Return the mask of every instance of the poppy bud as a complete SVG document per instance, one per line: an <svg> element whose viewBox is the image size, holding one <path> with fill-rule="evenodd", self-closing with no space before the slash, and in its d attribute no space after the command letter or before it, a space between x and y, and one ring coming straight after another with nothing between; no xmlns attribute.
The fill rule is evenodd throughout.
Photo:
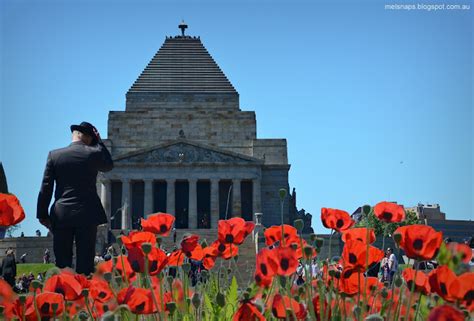
<svg viewBox="0 0 474 321"><path fill-rule="evenodd" d="M362 211L366 216L369 215L369 214L371 210L371 206L369 205L365 205L363 206L362 207Z"/></svg>
<svg viewBox="0 0 474 321"><path fill-rule="evenodd" d="M116 240L117 244L121 247L123 245L122 236L118 237Z"/></svg>
<svg viewBox="0 0 474 321"><path fill-rule="evenodd" d="M41 285L40 281L36 280L34 280L31 282L31 287L32 285L33 289L37 289L41 287Z"/></svg>
<svg viewBox="0 0 474 321"><path fill-rule="evenodd" d="M162 238L160 236L156 236L156 243L158 247L162 244Z"/></svg>
<svg viewBox="0 0 474 321"><path fill-rule="evenodd" d="M316 234L312 233L310 235L310 239L311 241L315 241L317 237Z"/></svg>
<svg viewBox="0 0 474 321"><path fill-rule="evenodd" d="M4 311L4 307L2 306L0 306L0 315L4 316L3 315Z"/></svg>
<svg viewBox="0 0 474 321"><path fill-rule="evenodd" d="M320 248L322 247L324 243L324 239L320 238L316 238L314 244L315 242L315 246Z"/></svg>
<svg viewBox="0 0 474 321"><path fill-rule="evenodd" d="M298 219L294 221L294 226L298 231L302 231L304 227L304 221L302 219Z"/></svg>
<svg viewBox="0 0 474 321"><path fill-rule="evenodd" d="M109 311L109 306L107 304L103 304L102 306L104 313L108 311Z"/></svg>
<svg viewBox="0 0 474 321"><path fill-rule="evenodd" d="M113 312L108 310L102 315L101 320L104 321L113 321L115 320L115 316Z"/></svg>
<svg viewBox="0 0 474 321"><path fill-rule="evenodd" d="M236 263L238 261L239 257L240 256L236 255L232 258L235 260Z"/></svg>
<svg viewBox="0 0 474 321"><path fill-rule="evenodd" d="M289 308L286 309L286 314L287 316L291 316L293 311Z"/></svg>
<svg viewBox="0 0 474 321"><path fill-rule="evenodd" d="M166 303L166 311L167 309L170 313L170 315L173 315L174 311L175 313L176 307L176 303L174 302L170 302Z"/></svg>
<svg viewBox="0 0 474 321"><path fill-rule="evenodd" d="M216 296L216 300L217 304L221 307L224 307L226 303L225 301L225 297L222 293L218 292Z"/></svg>
<svg viewBox="0 0 474 321"><path fill-rule="evenodd" d="M87 298L89 294L89 289L83 289L81 293L81 295Z"/></svg>
<svg viewBox="0 0 474 321"><path fill-rule="evenodd" d="M190 306L191 302L191 299L190 298L186 298L185 302L186 300L186 305L189 306Z"/></svg>
<svg viewBox="0 0 474 321"><path fill-rule="evenodd" d="M328 272L329 276L334 277L336 273L336 271L334 270L329 270Z"/></svg>
<svg viewBox="0 0 474 321"><path fill-rule="evenodd" d="M396 244L399 245L401 241L402 237L400 233L395 233L393 236L393 238Z"/></svg>
<svg viewBox="0 0 474 321"><path fill-rule="evenodd" d="M244 300L249 300L250 298L250 294L248 292L244 292L243 297L244 295Z"/></svg>
<svg viewBox="0 0 474 321"><path fill-rule="evenodd" d="M207 241L205 238L201 243L201 246L203 249L207 247L208 246Z"/></svg>
<svg viewBox="0 0 474 321"><path fill-rule="evenodd" d="M297 243L293 243L290 245L293 250L297 250L298 246L298 244Z"/></svg>
<svg viewBox="0 0 474 321"><path fill-rule="evenodd" d="M118 286L119 284L119 287L122 283L122 281L123 281L121 276L118 276L114 278L114 279Z"/></svg>
<svg viewBox="0 0 474 321"><path fill-rule="evenodd" d="M388 297L388 292L386 288L383 288L381 292L381 297L385 299L386 298Z"/></svg>
<svg viewBox="0 0 474 321"><path fill-rule="evenodd" d="M78 313L78 316L81 321L82 320L87 320L89 317L88 313L86 311L82 310Z"/></svg>
<svg viewBox="0 0 474 321"><path fill-rule="evenodd" d="M280 283L283 289L284 288L286 287L287 280L285 276L281 275L279 277Z"/></svg>
<svg viewBox="0 0 474 321"><path fill-rule="evenodd" d="M355 317L355 319L359 319L359 316L361 312L361 308L358 306L354 306L352 310L353 313Z"/></svg>
<svg viewBox="0 0 474 321"><path fill-rule="evenodd" d="M279 195L281 200L282 200L286 197L287 193L287 190L283 188L282 188L280 189L279 190Z"/></svg>
<svg viewBox="0 0 474 321"><path fill-rule="evenodd" d="M108 272L104 273L103 276L104 280L108 282L109 284L112 279L112 273Z"/></svg>
<svg viewBox="0 0 474 321"><path fill-rule="evenodd" d="M313 254L313 248L310 246L305 246L304 249L304 253L306 258L311 258Z"/></svg>
<svg viewBox="0 0 474 321"><path fill-rule="evenodd" d="M193 306L194 304L195 309L198 309L201 303L201 301L200 297L198 293L194 293L193 297L192 295L192 301L191 299Z"/></svg>
<svg viewBox="0 0 474 321"><path fill-rule="evenodd" d="M121 253L122 255L126 255L126 251L125 247L122 246L121 249Z"/></svg>
<svg viewBox="0 0 474 321"><path fill-rule="evenodd" d="M299 295L303 296L305 293L305 286L304 288L303 286L299 288L298 291Z"/></svg>
<svg viewBox="0 0 474 321"><path fill-rule="evenodd" d="M145 242L141 245L142 251L143 249L144 254L149 254L151 252L152 248L152 244L147 242Z"/></svg>
<svg viewBox="0 0 474 321"><path fill-rule="evenodd" d="M227 274L231 274L232 270L233 269L229 268L227 270Z"/></svg>
<svg viewBox="0 0 474 321"><path fill-rule="evenodd" d="M182 265L182 269L186 274L189 273L191 267L189 263L183 263Z"/></svg>
<svg viewBox="0 0 474 321"><path fill-rule="evenodd" d="M403 283L402 277L401 279L400 276L397 276L394 281L394 285L397 287L401 287L401 286Z"/></svg>

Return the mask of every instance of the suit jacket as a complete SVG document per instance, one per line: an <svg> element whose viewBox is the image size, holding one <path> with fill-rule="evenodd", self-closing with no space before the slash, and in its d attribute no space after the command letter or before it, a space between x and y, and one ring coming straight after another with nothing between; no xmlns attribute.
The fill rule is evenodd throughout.
<svg viewBox="0 0 474 321"><path fill-rule="evenodd" d="M105 172L110 171L113 167L113 162L110 153L102 142L93 146L89 146L80 141L72 143L67 147L51 151L49 153L37 204L37 218L51 218L52 228L63 227L74 227L96 225L107 223L107 218L97 193L96 182L98 171ZM55 200L48 215L48 209L52 196L54 183L56 184L55 191Z"/></svg>
<svg viewBox="0 0 474 321"><path fill-rule="evenodd" d="M15 258L13 254L9 254L3 259L2 264L0 271L2 276L6 277L10 276L11 277L16 277L16 265Z"/></svg>

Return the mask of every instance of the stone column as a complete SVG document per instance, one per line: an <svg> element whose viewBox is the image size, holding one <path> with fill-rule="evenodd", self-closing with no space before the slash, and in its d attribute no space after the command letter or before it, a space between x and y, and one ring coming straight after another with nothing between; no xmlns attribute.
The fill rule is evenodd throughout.
<svg viewBox="0 0 474 321"><path fill-rule="evenodd" d="M105 179L101 181L101 202L104 209L107 217L108 222L107 224L109 230L111 226L110 217L111 219L111 184L110 180Z"/></svg>
<svg viewBox="0 0 474 321"><path fill-rule="evenodd" d="M254 213L261 213L262 210L261 205L261 179L254 179L253 181L252 179L253 201L253 209Z"/></svg>
<svg viewBox="0 0 474 321"><path fill-rule="evenodd" d="M232 182L232 195L233 205L232 209L233 213L232 217L241 217L241 210L242 212L241 205L241 180L239 179L234 179Z"/></svg>
<svg viewBox="0 0 474 321"><path fill-rule="evenodd" d="M190 179L188 180L189 188L189 196L188 223L188 227L191 229L196 229L198 225L197 224L198 219L197 212L197 180L195 179Z"/></svg>
<svg viewBox="0 0 474 321"><path fill-rule="evenodd" d="M170 214L175 216L175 179L168 179L166 180L167 184L167 207L166 212Z"/></svg>
<svg viewBox="0 0 474 321"><path fill-rule="evenodd" d="M153 179L145 179L144 182L144 213L145 219L148 215L153 213L153 185Z"/></svg>
<svg viewBox="0 0 474 321"><path fill-rule="evenodd" d="M211 213L210 212L211 219L210 217L211 223L211 228L216 229L218 225L219 215L219 179L211 179L210 194L210 205Z"/></svg>
<svg viewBox="0 0 474 321"><path fill-rule="evenodd" d="M130 179L122 179L122 219L121 221L122 229L125 230L131 227L129 222L131 218L129 217L130 215L131 202L130 183Z"/></svg>

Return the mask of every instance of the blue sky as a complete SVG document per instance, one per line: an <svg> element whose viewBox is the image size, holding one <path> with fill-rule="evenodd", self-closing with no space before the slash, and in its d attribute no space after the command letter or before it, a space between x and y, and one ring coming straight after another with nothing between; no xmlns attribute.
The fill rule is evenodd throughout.
<svg viewBox="0 0 474 321"><path fill-rule="evenodd" d="M320 207L336 207L352 212L360 205L385 200L394 200L407 206L423 203L439 203L450 219L474 219L473 172L473 122L472 9L463 11L383 10L390 1L261 1L179 1L41 1L3 0L0 4L1 25L0 154L8 179L10 191L19 197L27 213L22 229L29 236L39 227L35 218L36 200L48 151L69 144L69 125L84 120L92 121L106 137L108 110L124 110L126 92L167 36L179 34L177 26L183 18L189 25L188 34L198 35L240 94L241 109L257 111L257 135L261 138L287 138L291 166L290 185L296 187L298 206L314 214L313 225L318 233L326 233L319 220Z"/></svg>

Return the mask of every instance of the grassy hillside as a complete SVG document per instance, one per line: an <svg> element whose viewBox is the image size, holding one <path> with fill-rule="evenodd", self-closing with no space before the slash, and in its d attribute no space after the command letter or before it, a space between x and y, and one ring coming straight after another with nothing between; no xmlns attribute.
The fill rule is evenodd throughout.
<svg viewBox="0 0 474 321"><path fill-rule="evenodd" d="M32 271L36 278L37 274L41 272L41 273L45 272L52 267L54 267L54 264L31 263L25 263L23 264L19 263L21 264L17 264L17 276L21 276L24 273L28 275Z"/></svg>

